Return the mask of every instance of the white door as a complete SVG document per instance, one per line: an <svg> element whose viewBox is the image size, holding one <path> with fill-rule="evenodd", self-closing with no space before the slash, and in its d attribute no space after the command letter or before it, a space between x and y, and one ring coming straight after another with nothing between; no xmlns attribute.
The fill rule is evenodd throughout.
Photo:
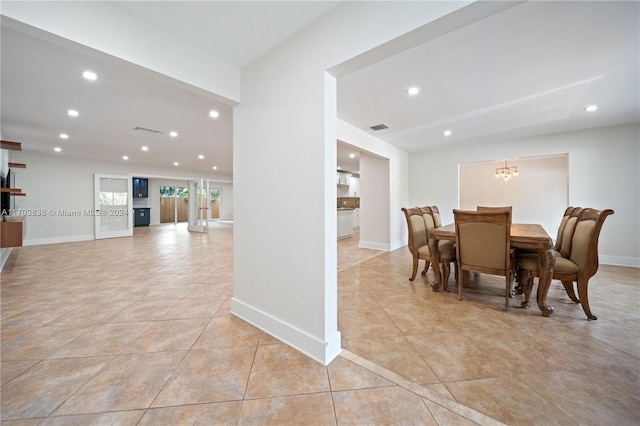
<svg viewBox="0 0 640 426"><path fill-rule="evenodd" d="M199 180L189 180L189 219L188 230L196 232L209 232L209 214L210 198L209 181L201 179Z"/></svg>
<svg viewBox="0 0 640 426"><path fill-rule="evenodd" d="M131 236L133 235L132 185L132 176L94 174L94 181L95 189L94 196L95 238L98 239Z"/></svg>

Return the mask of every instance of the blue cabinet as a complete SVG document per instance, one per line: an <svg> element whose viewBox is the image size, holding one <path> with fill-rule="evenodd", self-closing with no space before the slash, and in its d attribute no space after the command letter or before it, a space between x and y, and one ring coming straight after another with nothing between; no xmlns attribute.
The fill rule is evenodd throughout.
<svg viewBox="0 0 640 426"><path fill-rule="evenodd" d="M150 226L150 208L134 208L134 227L145 226Z"/></svg>
<svg viewBox="0 0 640 426"><path fill-rule="evenodd" d="M134 177L132 180L133 188L133 198L148 198L148 179Z"/></svg>

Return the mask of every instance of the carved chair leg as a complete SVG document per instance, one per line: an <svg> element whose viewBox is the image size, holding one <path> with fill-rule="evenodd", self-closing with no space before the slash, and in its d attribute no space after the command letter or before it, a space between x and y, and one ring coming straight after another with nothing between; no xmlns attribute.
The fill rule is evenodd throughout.
<svg viewBox="0 0 640 426"><path fill-rule="evenodd" d="M425 260L425 265L424 269L421 274L423 275L423 276L427 274L428 269L430 265L430 261L429 260Z"/></svg>
<svg viewBox="0 0 640 426"><path fill-rule="evenodd" d="M453 262L454 266L454 273L456 284L460 283L459 282L459 271L456 262Z"/></svg>
<svg viewBox="0 0 640 426"><path fill-rule="evenodd" d="M569 298L575 303L580 303L580 301L576 296L574 290L573 281L567 281L563 280L562 283L565 290Z"/></svg>
<svg viewBox="0 0 640 426"><path fill-rule="evenodd" d="M458 282L458 300L462 300L462 288L466 279L466 275L469 273L466 271L462 270L462 268L460 268L460 270L459 274L462 275L462 279Z"/></svg>
<svg viewBox="0 0 640 426"><path fill-rule="evenodd" d="M450 290L448 284L450 273L450 269L449 262L445 260L441 261L442 267L442 277L443 287L445 291L449 292Z"/></svg>
<svg viewBox="0 0 640 426"><path fill-rule="evenodd" d="M530 306L530 301L533 284L534 277L532 272L520 269L518 272L519 280L525 299L521 304L521 308L528 309Z"/></svg>
<svg viewBox="0 0 640 426"><path fill-rule="evenodd" d="M580 279L580 276L578 279L578 293L583 310L589 320L597 320L597 317L591 313L588 297L588 279Z"/></svg>
<svg viewBox="0 0 640 426"><path fill-rule="evenodd" d="M413 263L412 276L408 279L413 282L416 276L418 267L419 259L417 254L413 256Z"/></svg>
<svg viewBox="0 0 640 426"><path fill-rule="evenodd" d="M513 276L511 272L509 272L505 278L506 283L505 294L505 310L509 310L509 299L514 296L512 296L512 276Z"/></svg>

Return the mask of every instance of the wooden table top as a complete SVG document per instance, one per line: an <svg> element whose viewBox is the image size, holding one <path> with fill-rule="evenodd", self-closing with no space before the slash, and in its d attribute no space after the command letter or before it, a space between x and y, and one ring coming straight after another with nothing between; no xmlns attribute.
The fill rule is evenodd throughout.
<svg viewBox="0 0 640 426"><path fill-rule="evenodd" d="M511 223L511 245L518 248L537 249L549 249L552 244L552 239L540 224L533 224ZM455 225L454 223L433 229L431 233L431 238L441 240L455 240L456 236L455 231Z"/></svg>

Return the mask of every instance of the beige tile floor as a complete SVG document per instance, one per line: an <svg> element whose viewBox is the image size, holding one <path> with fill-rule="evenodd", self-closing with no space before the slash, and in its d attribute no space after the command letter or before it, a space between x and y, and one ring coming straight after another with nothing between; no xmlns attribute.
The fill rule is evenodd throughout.
<svg viewBox="0 0 640 426"><path fill-rule="evenodd" d="M235 424L434 424L444 425L489 424L634 425L640 423L640 269L603 266L591 283L592 310L600 319L588 322L580 307L571 303L555 281L548 298L557 311L547 319L536 308L520 310L518 297L512 300L510 312L502 311L501 279L479 276L465 292L465 300L459 302L453 294L432 292L427 284L433 275L408 282L411 261L407 248L385 253L357 248L357 237L338 242L338 318L344 351L326 368L230 314L229 303L233 290L232 225L218 222L209 234L187 233L183 226L165 225L135 229L134 237L14 249L1 275L1 419L3 425L75 425L108 424L130 425Z"/></svg>

